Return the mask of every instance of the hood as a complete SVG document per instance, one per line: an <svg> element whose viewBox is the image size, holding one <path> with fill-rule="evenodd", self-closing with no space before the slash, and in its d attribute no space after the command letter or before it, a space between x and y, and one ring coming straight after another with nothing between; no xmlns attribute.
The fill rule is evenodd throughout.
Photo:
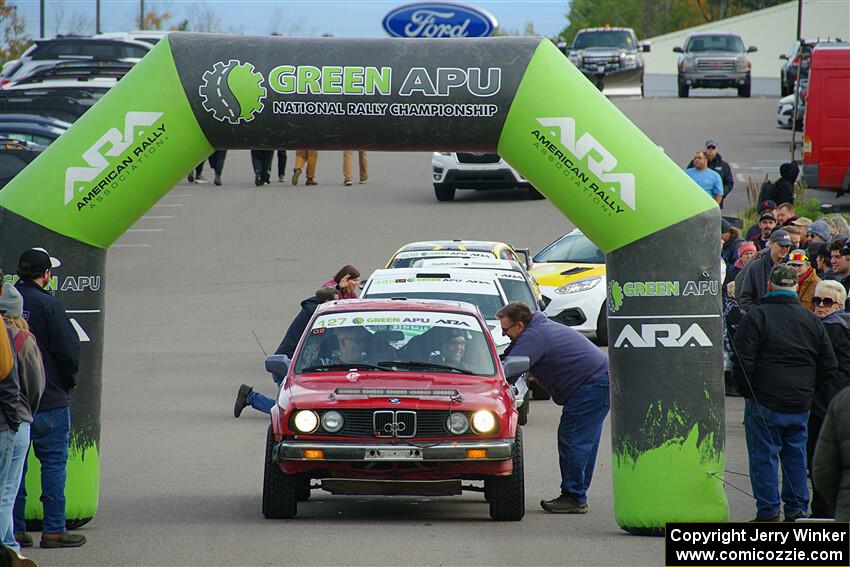
<svg viewBox="0 0 850 567"><path fill-rule="evenodd" d="M620 47L607 47L603 46L601 47L591 47L573 50L575 53L596 56L619 56L620 53L626 53L636 51L633 49L628 49Z"/></svg>
<svg viewBox="0 0 850 567"><path fill-rule="evenodd" d="M701 57L720 58L737 59L737 58L745 56L745 53L741 53L725 51L701 51L697 52L686 52L685 55L689 57L696 57L703 58Z"/></svg>
<svg viewBox="0 0 850 567"><path fill-rule="evenodd" d="M364 371L360 372L342 373L337 372L306 376L295 376L286 381L290 398L295 406L302 409L307 408L333 407L347 400L357 400L362 408L362 402L366 397L360 395L330 396L337 388L402 389L453 389L458 391L463 398L463 406L468 404L490 406L496 402L501 388L499 376L485 377L415 372L383 372ZM445 396L425 397L419 398L398 396L406 408L426 407L432 409L436 406L448 405L450 399Z"/></svg>
<svg viewBox="0 0 850 567"><path fill-rule="evenodd" d="M792 184L795 182L799 174L799 167L796 163L792 162L788 162L780 165L780 174L781 178L787 181Z"/></svg>
<svg viewBox="0 0 850 567"><path fill-rule="evenodd" d="M531 273L537 281L540 286L553 287L559 287L565 284L589 277L597 276L604 277L606 274L605 264L572 263L568 262L566 263L535 263L532 268Z"/></svg>

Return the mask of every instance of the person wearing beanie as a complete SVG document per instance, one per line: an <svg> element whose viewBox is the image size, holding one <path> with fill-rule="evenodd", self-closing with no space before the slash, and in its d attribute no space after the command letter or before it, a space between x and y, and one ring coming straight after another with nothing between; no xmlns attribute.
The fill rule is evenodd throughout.
<svg viewBox="0 0 850 567"><path fill-rule="evenodd" d="M15 286L22 296L30 332L34 335L41 350L46 379L45 389L31 427L31 439L35 456L40 462L43 511L43 521L40 547L47 548L78 547L86 543L85 536L66 531L66 507L65 490L71 419L70 406L70 392L76 385L76 375L79 370L80 350L79 337L67 316L63 304L46 287L52 276L52 270L62 265L57 259L53 258L44 249L34 248L25 251L20 255L17 272L20 279ZM26 483L22 482L16 502L14 518L16 539L24 547L33 545L32 539L26 532L24 517L26 505Z"/></svg>
<svg viewBox="0 0 850 567"><path fill-rule="evenodd" d="M809 310L814 311L812 300L815 294L815 290L818 283L822 281L811 265L805 250L797 249L791 252L786 263L794 268L798 275L798 287L797 292L801 305Z"/></svg>
<svg viewBox="0 0 850 567"><path fill-rule="evenodd" d="M766 293L758 305L753 306L741 321L734 342L739 361L734 370L739 390L745 398L744 420L751 485L756 502L756 521L778 521L783 503L785 520L794 521L807 515L809 500L806 459L808 418L817 390L834 379L838 369L837 360L824 325L816 315L802 306L797 296L798 274L792 266L779 263L770 270ZM781 464L783 489L780 497L777 477Z"/></svg>
<svg viewBox="0 0 850 567"><path fill-rule="evenodd" d="M817 243L826 243L829 239L830 235L829 226L824 220L816 220L808 226L806 233L806 244L809 245Z"/></svg>
<svg viewBox="0 0 850 567"><path fill-rule="evenodd" d="M13 342L17 356L20 385L20 400L19 413L21 421L15 438L10 470L5 483L0 486L0 513L4 515L4 519L0 521L2 544L19 552L21 548L15 537L13 517L13 506L24 475L25 461L29 450L31 426L33 415L37 412L41 397L45 388L45 377L41 354L35 338L29 331L28 325L23 316L23 298L16 288L5 282L0 300L0 313L7 327L11 330Z"/></svg>
<svg viewBox="0 0 850 567"><path fill-rule="evenodd" d="M727 273L736 260L736 253L739 245L744 241L739 230L733 226L727 221L724 218L721 222L721 239L722 243L721 256L726 265Z"/></svg>

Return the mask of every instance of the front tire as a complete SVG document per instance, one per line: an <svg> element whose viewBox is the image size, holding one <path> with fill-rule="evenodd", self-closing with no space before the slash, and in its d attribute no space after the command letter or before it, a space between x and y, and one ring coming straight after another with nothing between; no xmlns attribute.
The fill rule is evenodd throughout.
<svg viewBox="0 0 850 567"><path fill-rule="evenodd" d="M540 200L545 199L545 196L532 186L529 186L527 189L529 198L533 200Z"/></svg>
<svg viewBox="0 0 850 567"><path fill-rule="evenodd" d="M272 452L275 442L273 430L271 424L268 428L265 455L265 462L262 501L262 513L268 519L283 519L296 517L297 512L300 475L292 475L284 473L276 463L272 462Z"/></svg>
<svg viewBox="0 0 850 567"><path fill-rule="evenodd" d="M747 79L747 82L743 85L738 88L738 97L746 98L750 98L751 94L751 81Z"/></svg>
<svg viewBox="0 0 850 567"><path fill-rule="evenodd" d="M524 476L522 430L517 428L514 446L512 454L513 470L510 476L502 477L495 477L485 480L485 499L489 494L489 510L491 518L498 521L519 521L524 517L525 509Z"/></svg>
<svg viewBox="0 0 850 567"><path fill-rule="evenodd" d="M678 97L681 98L688 98L689 96L689 86L685 84L681 83L679 83L678 88Z"/></svg>
<svg viewBox="0 0 850 567"><path fill-rule="evenodd" d="M452 185L444 184L440 184L434 183L434 189L435 195L438 201L446 202L454 200L456 188Z"/></svg>

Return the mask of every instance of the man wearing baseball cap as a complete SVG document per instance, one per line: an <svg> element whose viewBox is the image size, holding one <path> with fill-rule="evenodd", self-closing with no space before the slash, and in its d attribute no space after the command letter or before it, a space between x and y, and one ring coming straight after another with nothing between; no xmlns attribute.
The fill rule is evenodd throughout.
<svg viewBox="0 0 850 567"><path fill-rule="evenodd" d="M807 515L809 500L806 460L808 418L816 389L834 378L838 368L836 358L825 327L814 313L800 305L796 291L798 283L797 271L789 264L777 264L769 273L768 289L760 304L752 308L740 323L734 341L739 360L734 370L739 390L745 398L744 422L751 485L756 502L756 521L779 521L782 504L786 521L794 521ZM783 485L781 497L777 482L780 462L782 467Z"/></svg>
<svg viewBox="0 0 850 567"><path fill-rule="evenodd" d="M767 247L770 235L777 226L777 221L774 213L768 212L764 212L759 215L758 227L759 231L755 236L750 238L749 240L755 243L757 250L761 250L766 247Z"/></svg>
<svg viewBox="0 0 850 567"><path fill-rule="evenodd" d="M65 489L70 429L70 392L75 387L80 355L79 337L70 322L60 301L46 288L52 277L52 270L61 264L40 247L23 251L20 257L17 272L20 279L15 286L23 298L23 314L41 349L46 379L46 387L31 427L31 439L36 458L40 460L43 512L43 527L40 545L44 548L77 547L85 543L85 536L65 531ZM26 502L25 482L22 481L14 509L15 537L23 548L33 545L33 540L26 532L24 513Z"/></svg>
<svg viewBox="0 0 850 567"><path fill-rule="evenodd" d="M764 201L760 201L757 206L758 215L759 217L763 214L768 212L774 214L774 220L777 207L777 205L774 201L768 200ZM746 233L745 238L748 240L753 240L760 232L758 221L749 227Z"/></svg>
<svg viewBox="0 0 850 567"><path fill-rule="evenodd" d="M788 257L787 264L795 268L798 276L798 288L797 292L802 306L809 310L814 311L812 302L817 284L820 283L821 279L812 267L808 256L805 250L801 249L797 249L790 252Z"/></svg>
<svg viewBox="0 0 850 567"><path fill-rule="evenodd" d="M767 291L768 277L774 265L782 264L790 249L792 242L787 231L780 229L770 234L767 248L763 250L745 267L740 276L741 280L740 288L736 283L736 297L741 311L746 313L759 304Z"/></svg>
<svg viewBox="0 0 850 567"><path fill-rule="evenodd" d="M724 161L722 157L718 152L718 141L712 137L705 141L705 153L708 160L707 165L708 168L715 171L721 178L723 189L723 194L722 199L724 199L732 192L734 185L734 176L730 165ZM693 159L688 165L686 169L694 167ZM721 200L721 209L723 204Z"/></svg>

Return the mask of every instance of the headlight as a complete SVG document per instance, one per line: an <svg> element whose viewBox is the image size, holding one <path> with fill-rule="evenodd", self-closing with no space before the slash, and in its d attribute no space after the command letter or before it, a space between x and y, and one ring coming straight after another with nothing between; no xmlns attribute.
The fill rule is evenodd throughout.
<svg viewBox="0 0 850 567"><path fill-rule="evenodd" d="M569 283L555 289L555 293L560 294L568 294L586 291L593 288L599 284L602 279L601 277L591 277L588 278Z"/></svg>
<svg viewBox="0 0 850 567"><path fill-rule="evenodd" d="M621 56L621 61L625 68L635 68L637 65L637 56L633 54L625 54Z"/></svg>
<svg viewBox="0 0 850 567"><path fill-rule="evenodd" d="M750 63L748 59L746 58L741 58L736 60L736 69L739 71L746 71L750 69Z"/></svg>
<svg viewBox="0 0 850 567"><path fill-rule="evenodd" d="M451 153L449 152L434 152L434 155L445 156L451 156Z"/></svg>
<svg viewBox="0 0 850 567"><path fill-rule="evenodd" d="M492 412L485 410L478 410L472 416L472 427L475 432L479 434L485 434L493 432L496 428L497 423L495 416Z"/></svg>
<svg viewBox="0 0 850 567"><path fill-rule="evenodd" d="M691 65L690 66L690 61L687 59L682 59L680 62L679 66L681 71L686 71Z"/></svg>
<svg viewBox="0 0 850 567"><path fill-rule="evenodd" d="M300 432L305 433L312 433L318 428L319 422L319 418L315 411L309 410L300 410L295 414L294 421L295 428Z"/></svg>
<svg viewBox="0 0 850 567"><path fill-rule="evenodd" d="M324 430L330 433L336 433L342 429L344 422L343 416L338 411L330 411L323 414L321 418L321 423Z"/></svg>
<svg viewBox="0 0 850 567"><path fill-rule="evenodd" d="M578 54L572 54L568 56L570 57L569 58L572 63L577 66L581 66L582 64L582 56Z"/></svg>
<svg viewBox="0 0 850 567"><path fill-rule="evenodd" d="M465 414L457 412L452 412L446 420L446 426L449 432L453 434L458 435L465 433L468 429L469 425L469 421Z"/></svg>

